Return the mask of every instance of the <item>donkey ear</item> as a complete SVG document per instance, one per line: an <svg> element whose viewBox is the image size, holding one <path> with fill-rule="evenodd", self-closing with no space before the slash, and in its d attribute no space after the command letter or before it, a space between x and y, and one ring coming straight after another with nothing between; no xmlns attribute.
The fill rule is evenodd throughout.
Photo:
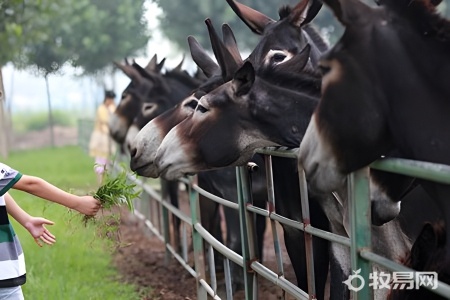
<svg viewBox="0 0 450 300"><path fill-rule="evenodd" d="M340 22L344 25L349 25L361 22L361 20L365 20L372 12L372 8L368 6L362 2L358 0L323 0L324 3L329 6L336 16Z"/></svg>
<svg viewBox="0 0 450 300"><path fill-rule="evenodd" d="M171 71L175 71L180 72L182 71L182 66L184 62L185 58L185 54L183 53L182 59L180 63Z"/></svg>
<svg viewBox="0 0 450 300"><path fill-rule="evenodd" d="M162 69L166 60L166 58L163 58L159 64L157 66L155 71L160 72L161 72Z"/></svg>
<svg viewBox="0 0 450 300"><path fill-rule="evenodd" d="M145 68L148 71L155 71L157 67L157 54L154 54L154 55Z"/></svg>
<svg viewBox="0 0 450 300"><path fill-rule="evenodd" d="M233 75L239 67L239 64L235 60L228 49L227 49L215 30L212 23L209 18L205 20L207 26L213 51L220 67L222 72L222 76L225 82L230 81Z"/></svg>
<svg viewBox="0 0 450 300"><path fill-rule="evenodd" d="M236 1L232 0L226 0L229 5L240 19L256 34L262 35L265 27L270 23L275 22L274 20L263 14L251 8Z"/></svg>
<svg viewBox="0 0 450 300"><path fill-rule="evenodd" d="M141 82L142 80L142 75L138 72L134 66L130 65L123 65L117 62L113 62L115 66L119 69L133 81Z"/></svg>
<svg viewBox="0 0 450 300"><path fill-rule="evenodd" d="M232 84L234 88L235 94L238 97L245 95L249 92L255 80L255 71L252 64L248 61L244 63L244 64L241 68L237 70L232 81Z"/></svg>
<svg viewBox="0 0 450 300"><path fill-rule="evenodd" d="M243 62L242 58L239 51L235 37L233 32L228 24L223 24L222 27L223 42L230 53L233 57L235 61L239 63L240 66Z"/></svg>
<svg viewBox="0 0 450 300"><path fill-rule="evenodd" d="M308 11L309 1L310 0L302 0L293 8L289 16L289 21L293 26L300 27L305 19L306 19L306 15Z"/></svg>
<svg viewBox="0 0 450 300"><path fill-rule="evenodd" d="M310 57L311 47L310 43L309 45L308 43L301 51L301 52L296 55L291 59L293 64L300 70L303 70L308 62Z"/></svg>
<svg viewBox="0 0 450 300"><path fill-rule="evenodd" d="M193 36L188 36L188 42L192 58L197 65L203 72L208 78L214 76L212 75L217 75L221 72L220 68L217 63L214 62L203 47L201 46Z"/></svg>
<svg viewBox="0 0 450 300"><path fill-rule="evenodd" d="M308 24L316 17L322 7L322 2L318 0L313 0L309 3L311 4L308 6L306 15L302 23L301 22L301 26Z"/></svg>
<svg viewBox="0 0 450 300"><path fill-rule="evenodd" d="M280 69L284 71L285 72L293 72L295 73L302 72L304 69L309 60L310 56L311 48L310 44L307 44L301 51L301 52L295 55L290 59L285 62L279 64L274 67L276 69Z"/></svg>
<svg viewBox="0 0 450 300"><path fill-rule="evenodd" d="M140 75L142 80L143 79L147 79L153 82L154 82L158 81L158 77L161 76L154 72L148 71L144 68L142 68L139 64L135 63L134 62L133 67Z"/></svg>

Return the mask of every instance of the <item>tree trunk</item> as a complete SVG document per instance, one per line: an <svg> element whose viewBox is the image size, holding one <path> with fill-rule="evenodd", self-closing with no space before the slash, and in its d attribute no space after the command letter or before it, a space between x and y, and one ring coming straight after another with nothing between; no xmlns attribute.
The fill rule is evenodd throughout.
<svg viewBox="0 0 450 300"><path fill-rule="evenodd" d="M47 73L44 77L45 79L47 92L48 104L48 113L49 123L50 135L51 147L55 147L54 130L54 124L52 110L51 100L49 86L48 75Z"/></svg>
<svg viewBox="0 0 450 300"><path fill-rule="evenodd" d="M8 126L7 115L4 107L5 103L5 97L2 73L2 70L0 66L0 155L3 159L8 157L8 137L7 139L8 133Z"/></svg>

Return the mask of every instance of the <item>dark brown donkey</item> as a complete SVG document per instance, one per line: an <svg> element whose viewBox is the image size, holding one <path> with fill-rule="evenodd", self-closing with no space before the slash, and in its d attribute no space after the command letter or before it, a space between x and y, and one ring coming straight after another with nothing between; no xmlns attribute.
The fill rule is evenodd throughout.
<svg viewBox="0 0 450 300"><path fill-rule="evenodd" d="M397 151L400 157L450 165L450 132L445 128L450 128L450 87L445 79L450 70L450 22L437 14L435 6L440 1L416 0L412 1L394 0L385 0L380 7L372 8L356 0L323 1L329 5L346 29L341 39L322 60L321 65L325 74L322 83L322 97L309 125L300 147L300 159L305 169L310 185L317 191L328 192L340 188L344 183L347 174L365 166L393 150ZM419 181L443 213L446 223L447 240L450 240L450 186L424 181ZM447 253L450 257L450 246Z"/></svg>

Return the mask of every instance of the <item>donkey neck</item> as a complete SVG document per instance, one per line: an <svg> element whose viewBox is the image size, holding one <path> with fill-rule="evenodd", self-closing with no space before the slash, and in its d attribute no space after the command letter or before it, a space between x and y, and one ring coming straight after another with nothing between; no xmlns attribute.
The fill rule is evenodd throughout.
<svg viewBox="0 0 450 300"><path fill-rule="evenodd" d="M273 72L269 78L257 77L256 81L249 98L249 106L251 115L259 125L259 129L272 141L281 145L294 148L299 146L308 125L313 112L318 103L319 97L319 87L315 85L318 82L313 78L307 78L311 81L301 80L303 76L297 76L293 77L287 76L285 81L283 74L275 77Z"/></svg>

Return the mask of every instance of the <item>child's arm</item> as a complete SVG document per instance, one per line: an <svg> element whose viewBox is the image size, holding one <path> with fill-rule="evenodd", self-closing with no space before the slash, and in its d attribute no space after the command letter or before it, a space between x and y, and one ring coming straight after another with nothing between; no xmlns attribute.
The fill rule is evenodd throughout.
<svg viewBox="0 0 450 300"><path fill-rule="evenodd" d="M76 210L86 215L95 215L100 208L100 202L92 196L77 196L64 191L42 179L34 176L23 175L13 186L12 188L27 192L39 197L62 205Z"/></svg>
<svg viewBox="0 0 450 300"><path fill-rule="evenodd" d="M5 193L5 199L6 207L9 214L20 224L29 231L35 240L35 241L41 248L42 246L39 240L40 239L45 243L50 245L56 242L55 236L44 226L46 224L51 225L55 224L53 222L43 218L35 217L31 216L22 209L15 201L9 193Z"/></svg>

